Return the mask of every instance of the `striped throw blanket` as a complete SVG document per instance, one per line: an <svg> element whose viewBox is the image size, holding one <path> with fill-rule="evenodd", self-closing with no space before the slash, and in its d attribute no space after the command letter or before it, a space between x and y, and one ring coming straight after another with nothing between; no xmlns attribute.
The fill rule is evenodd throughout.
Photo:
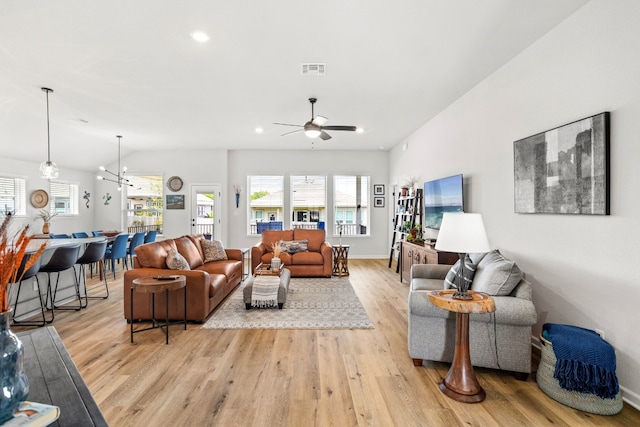
<svg viewBox="0 0 640 427"><path fill-rule="evenodd" d="M256 276L254 279L252 289L252 297L251 299L253 307L272 307L277 305L278 290L280 283L280 276Z"/></svg>

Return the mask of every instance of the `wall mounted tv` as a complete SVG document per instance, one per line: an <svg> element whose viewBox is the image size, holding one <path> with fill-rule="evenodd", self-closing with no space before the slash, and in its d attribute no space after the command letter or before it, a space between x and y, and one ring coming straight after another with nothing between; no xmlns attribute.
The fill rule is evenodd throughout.
<svg viewBox="0 0 640 427"><path fill-rule="evenodd" d="M456 175L427 182L424 183L425 228L430 229L440 229L443 215L446 212L463 212L464 208L463 197L463 174Z"/></svg>

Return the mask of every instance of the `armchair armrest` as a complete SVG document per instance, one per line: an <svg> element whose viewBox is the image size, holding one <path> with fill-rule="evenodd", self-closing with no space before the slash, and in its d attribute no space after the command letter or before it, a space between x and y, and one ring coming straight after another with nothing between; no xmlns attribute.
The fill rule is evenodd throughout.
<svg viewBox="0 0 640 427"><path fill-rule="evenodd" d="M439 279L444 280L448 271L450 270L451 266L443 264L415 264L411 266L411 279L417 278L430 279Z"/></svg>
<svg viewBox="0 0 640 427"><path fill-rule="evenodd" d="M260 262L263 255L269 250L266 244L262 242L257 242L251 249L251 274L255 273L255 269Z"/></svg>

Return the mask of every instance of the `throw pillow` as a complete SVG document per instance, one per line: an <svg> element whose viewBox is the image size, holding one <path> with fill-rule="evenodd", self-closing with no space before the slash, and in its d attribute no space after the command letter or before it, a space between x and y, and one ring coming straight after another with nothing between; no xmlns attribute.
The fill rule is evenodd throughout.
<svg viewBox="0 0 640 427"><path fill-rule="evenodd" d="M476 269L476 264L472 262L472 260L469 254L465 254L464 262L465 264L463 272L463 279L467 285L467 289L470 288L473 281ZM460 267L460 259L451 267L445 278L445 289L457 289L456 280L456 276Z"/></svg>
<svg viewBox="0 0 640 427"><path fill-rule="evenodd" d="M200 242L201 246L204 256L204 264L211 261L224 260L228 259L228 258L221 241L216 240L210 241L203 238Z"/></svg>
<svg viewBox="0 0 640 427"><path fill-rule="evenodd" d="M472 288L474 291L483 292L493 296L502 295L509 295L520 281L523 277L523 273L514 261L507 260L497 249L487 254L478 265Z"/></svg>
<svg viewBox="0 0 640 427"><path fill-rule="evenodd" d="M166 260L166 264L169 269L178 270L190 270L190 266L184 257L175 249L172 248L168 250Z"/></svg>
<svg viewBox="0 0 640 427"><path fill-rule="evenodd" d="M295 240L291 241L281 241L279 242L282 252L293 254L300 252L308 252L308 240Z"/></svg>

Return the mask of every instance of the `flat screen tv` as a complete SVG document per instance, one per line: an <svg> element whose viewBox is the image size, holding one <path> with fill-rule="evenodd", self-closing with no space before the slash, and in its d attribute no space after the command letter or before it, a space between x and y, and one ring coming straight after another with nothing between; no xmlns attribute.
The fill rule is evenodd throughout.
<svg viewBox="0 0 640 427"><path fill-rule="evenodd" d="M456 175L427 182L424 183L425 229L440 229L444 212L463 212L464 207L463 198L463 174Z"/></svg>

